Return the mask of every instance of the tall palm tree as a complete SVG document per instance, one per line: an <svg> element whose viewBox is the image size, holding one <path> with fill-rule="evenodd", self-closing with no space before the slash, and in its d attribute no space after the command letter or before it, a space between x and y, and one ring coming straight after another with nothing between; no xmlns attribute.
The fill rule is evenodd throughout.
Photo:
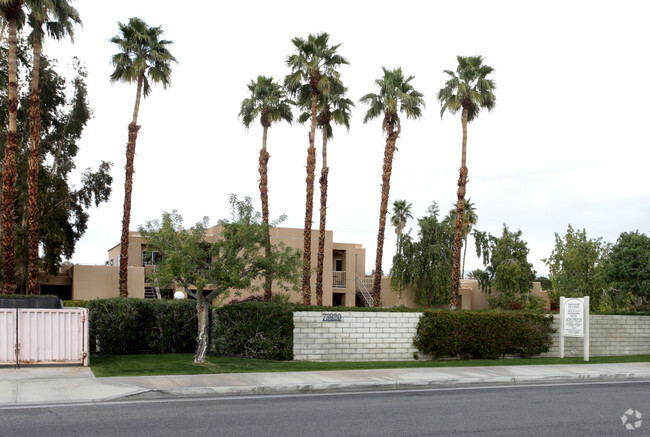
<svg viewBox="0 0 650 437"><path fill-rule="evenodd" d="M402 242L401 237L404 229L406 225L408 219L413 219L412 212L411 214L412 203L408 202L405 200L395 200L393 204L393 214L391 218L391 223L395 228L397 236L397 241L396 254L399 254L401 251L401 244Z"/></svg>
<svg viewBox="0 0 650 437"><path fill-rule="evenodd" d="M346 127L349 132L350 124L351 109L355 106L351 99L344 97L348 90L340 84L335 84L329 94L319 94L317 105L317 127L321 129L322 135L322 164L321 175L319 180L321 193L320 198L320 212L319 235L317 262L316 293L317 305L322 306L324 254L328 181L329 168L327 162L327 150L328 140L333 138L332 122ZM310 107L311 95L304 95L298 104L303 107ZM299 118L299 122L303 123L311 118L311 113L303 112Z"/></svg>
<svg viewBox="0 0 650 437"><path fill-rule="evenodd" d="M468 171L466 165L467 124L476 118L482 109L492 110L495 105L495 97L493 92L496 87L493 80L486 77L495 70L491 67L483 64L483 57L479 56L467 57L457 56L458 65L455 72L448 70L443 71L451 77L445 82L445 86L438 93L438 99L441 104L441 119L447 110L453 114L462 109L462 150L460 174L458 182L456 222L454 244L454 252L450 308L455 310L458 305L458 294L460 278L460 253L463 224L463 213Z"/></svg>
<svg viewBox="0 0 650 437"><path fill-rule="evenodd" d="M133 179L133 166L137 136L140 126L136 124L142 95L146 98L150 92L150 82L159 83L166 89L170 84L171 72L171 63L177 61L167 48L173 41L160 39L163 33L162 26L150 27L140 18L132 17L127 24L118 22L120 33L109 40L118 46L121 51L112 57L112 63L115 69L110 78L112 82L120 81L129 83L137 82L137 89L132 121L128 126L128 140L126 154L126 165L124 210L121 237L121 247L119 269L120 274L119 285L120 297L128 297L127 279L128 263L128 236L130 221L132 185Z"/></svg>
<svg viewBox="0 0 650 437"><path fill-rule="evenodd" d="M24 16L22 8L23 0L0 0L0 13L7 22L8 32L8 96L7 100L8 110L8 122L7 139L2 167L2 177L3 181L2 196L3 268L3 276L2 293L7 294L14 294L16 289L15 262L15 233L14 229L15 221L15 212L14 205L15 195L17 136L17 112L18 108L17 75L17 32L18 24L24 20Z"/></svg>
<svg viewBox="0 0 650 437"><path fill-rule="evenodd" d="M295 49L295 53L288 56L286 62L291 69L291 73L285 77L285 85L291 94L301 96L309 95L311 100L311 124L309 136L309 145L307 153L306 202L306 208L304 234L303 259L304 263L302 285L303 304L307 305L311 304L311 234L316 156L316 151L314 145L317 120L317 100L319 95L328 95L335 86L340 83L340 73L336 70L339 66L350 63L336 52L341 45L328 46L329 36L326 32L315 36L310 34L306 40L298 37L291 39Z"/></svg>
<svg viewBox="0 0 650 437"><path fill-rule="evenodd" d="M258 76L257 81L252 81L248 86L251 95L242 101L239 115L242 119L243 124L248 128L258 116L263 129L262 147L260 151L259 164L260 181L259 185L262 205L262 216L264 224L269 225L268 190L267 166L270 156L267 150L267 133L273 122L284 121L291 123L293 119L290 100L286 98L284 88L278 83L274 82L272 77ZM272 283L273 279L271 275L267 275L264 287L264 300L269 301L272 295ZM265 247L265 253L268 259L271 249L270 236L267 232L267 241Z"/></svg>
<svg viewBox="0 0 650 437"><path fill-rule="evenodd" d="M377 251L373 285L374 303L376 307L381 306L381 284L383 249L385 226L389 195L393 156L396 150L396 142L401 130L399 112L406 114L407 118L416 119L421 117L424 104L423 95L412 87L411 82L415 76L405 77L400 67L389 71L383 67L383 77L374 81L380 90L378 94L370 93L362 97L359 101L370 106L364 118L364 123L383 115L382 129L386 134L386 141L384 157L382 180L382 190L379 219L379 225L377 243Z"/></svg>
<svg viewBox="0 0 650 437"><path fill-rule="evenodd" d="M471 201L471 199L464 199L463 228L462 227L463 244L463 253L462 268L460 278L464 278L465 262L466 258L467 244L468 237L473 227L477 224L478 218L474 205ZM450 225L455 226L456 221L457 209L455 208L449 211Z"/></svg>
<svg viewBox="0 0 650 437"><path fill-rule="evenodd" d="M81 24L78 11L65 0L25 0L31 12L29 18L33 30L32 34L33 58L31 89L29 101L30 135L30 152L28 160L28 247L27 294L40 294L40 289L37 283L39 248L38 221L38 177L40 146L40 99L39 78L40 58L42 50L43 28L44 23L49 36L59 40L68 35L74 40L74 24Z"/></svg>

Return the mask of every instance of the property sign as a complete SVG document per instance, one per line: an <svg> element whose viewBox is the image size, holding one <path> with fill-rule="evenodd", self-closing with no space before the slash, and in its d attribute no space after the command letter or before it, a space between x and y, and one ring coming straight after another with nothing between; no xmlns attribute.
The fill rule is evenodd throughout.
<svg viewBox="0 0 650 437"><path fill-rule="evenodd" d="M589 296L582 298L570 298L560 297L560 337L559 341L560 351L560 358L564 358L564 349L565 337L574 337L583 338L584 354L584 360L589 362Z"/></svg>
<svg viewBox="0 0 650 437"><path fill-rule="evenodd" d="M564 299L564 315L563 319L564 325L564 337L584 337L584 306L583 299Z"/></svg>

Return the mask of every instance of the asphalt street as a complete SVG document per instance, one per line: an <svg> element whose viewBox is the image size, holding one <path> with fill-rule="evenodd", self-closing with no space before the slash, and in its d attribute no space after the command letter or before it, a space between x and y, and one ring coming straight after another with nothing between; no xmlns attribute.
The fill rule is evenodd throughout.
<svg viewBox="0 0 650 437"><path fill-rule="evenodd" d="M474 436L577 436L650 435L650 382L614 382L488 387L451 387L438 389L378 391L374 392L247 396L211 398L140 400L105 402L90 402L44 406L34 405L19 405L0 407L0 435L25 436L41 435L54 436L184 436L207 435L240 436L421 436L429 435Z"/></svg>

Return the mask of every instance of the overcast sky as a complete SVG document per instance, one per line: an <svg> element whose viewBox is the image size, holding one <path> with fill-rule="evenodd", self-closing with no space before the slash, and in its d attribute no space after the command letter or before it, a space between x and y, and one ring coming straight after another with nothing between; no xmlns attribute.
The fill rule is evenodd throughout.
<svg viewBox="0 0 650 437"><path fill-rule="evenodd" d="M78 244L73 263L104 264L108 249L119 242L122 215L125 149L135 96L135 85L109 83L111 55L118 50L108 40L118 33L117 22L136 16L153 26L161 25L177 59L170 88L155 87L140 109L131 228L160 217L162 211L179 210L188 226L208 215L213 223L229 216L227 194L251 195L259 207L257 160L263 132L258 124L246 131L237 115L251 79L263 74L282 80L289 71L284 61L293 48L290 38L327 31L351 65L341 68L342 78L355 102L364 94L377 91L373 82L382 75L381 67L402 67L406 75L414 75L413 86L425 95L426 109L420 121L403 121L391 179L390 203L400 198L411 202L417 220L435 200L446 214L455 202L461 145L461 117L448 114L441 120L436 94L445 82L444 69L456 70L456 55L481 55L494 70L496 106L468 126L468 196L476 205L479 229L500 235L503 222L513 230L521 229L530 249L529 260L540 275L549 271L541 260L553 250L555 233L565 234L568 224L587 231L587 235L614 242L622 231L650 231L650 151L647 126L650 115L648 2L642 1L483 1L443 2L433 1L223 2L203 1L187 6L167 0L114 0L108 4L85 0L75 2L84 24L76 33L75 44L46 41L44 51L66 65L74 53L88 68L89 99L95 115L84 132L78 162L78 172L103 160L113 161L114 190L109 202L91 210L88 230ZM365 107L359 103L353 113L350 132L337 127L328 146L329 184L327 225L337 242L362 243L367 250L366 271L374 269L384 140L379 119L363 125ZM268 134L270 215L288 214L285 226L302 228L304 222L305 172L308 125L273 125ZM388 273L395 244L394 228L388 227L383 268ZM471 244L466 270L482 267ZM318 202L313 215L318 228ZM417 232L415 219L407 225Z"/></svg>

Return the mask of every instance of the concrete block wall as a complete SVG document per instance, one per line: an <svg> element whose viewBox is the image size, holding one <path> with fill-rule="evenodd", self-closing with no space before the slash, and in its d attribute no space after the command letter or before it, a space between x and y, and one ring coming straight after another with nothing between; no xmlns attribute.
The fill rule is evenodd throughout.
<svg viewBox="0 0 650 437"><path fill-rule="evenodd" d="M650 317L646 316L589 315L590 329L590 356L606 356L650 354ZM583 357L584 338L565 337L564 357ZM552 327L558 331L553 336L553 343L548 353L541 356L559 357L559 315L555 315Z"/></svg>
<svg viewBox="0 0 650 437"><path fill-rule="evenodd" d="M413 339L418 322L422 313L390 312L327 312L327 314L340 314L340 321L324 321L323 312L294 312L294 360L317 361L392 361L414 360L413 354L418 351L413 345Z"/></svg>

